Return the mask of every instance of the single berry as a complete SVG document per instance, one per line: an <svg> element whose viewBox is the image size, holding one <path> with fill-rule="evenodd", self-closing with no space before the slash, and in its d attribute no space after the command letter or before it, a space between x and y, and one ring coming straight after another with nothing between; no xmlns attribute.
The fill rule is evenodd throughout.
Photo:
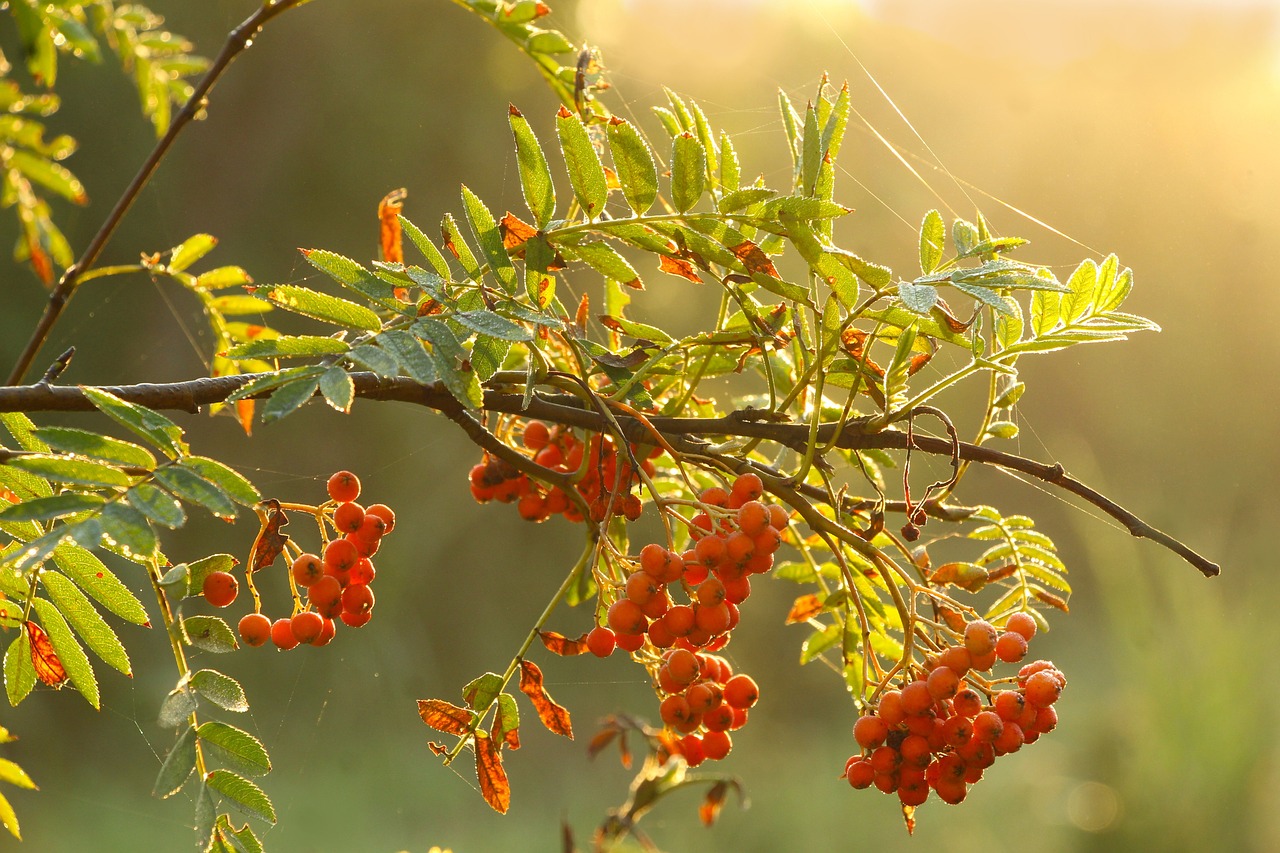
<svg viewBox="0 0 1280 853"><path fill-rule="evenodd" d="M999 659L1009 663L1019 662L1026 654L1028 647L1027 638L1021 633L1011 630L1000 634L996 644L996 652Z"/></svg>
<svg viewBox="0 0 1280 853"><path fill-rule="evenodd" d="M291 567L293 577L298 586L309 587L324 576L324 564L319 556L308 553L304 553L294 560Z"/></svg>
<svg viewBox="0 0 1280 853"><path fill-rule="evenodd" d="M335 473L328 480L327 489L331 499L340 503L354 501L360 494L360 482L357 476L352 472L343 470Z"/></svg>
<svg viewBox="0 0 1280 853"><path fill-rule="evenodd" d="M705 755L708 759L720 760L726 757L732 749L732 738L726 731L709 731L701 737Z"/></svg>
<svg viewBox="0 0 1280 853"><path fill-rule="evenodd" d="M210 604L217 607L226 607L234 601L238 593L238 583L233 575L226 572L216 571L207 575L203 584L203 595Z"/></svg>
<svg viewBox="0 0 1280 853"><path fill-rule="evenodd" d="M271 638L272 628L271 621L264 615L260 613L250 613L241 618L238 625L238 631L241 639L247 646L256 647L264 645Z"/></svg>
<svg viewBox="0 0 1280 853"><path fill-rule="evenodd" d="M336 634L336 627L334 621L329 618L323 618L323 626L321 632L316 638L311 641L311 645L316 646L323 646L332 641Z"/></svg>
<svg viewBox="0 0 1280 853"><path fill-rule="evenodd" d="M344 534L356 533L361 530L365 515L365 510L361 505L353 501L339 504L334 512L333 521L335 528Z"/></svg>
<svg viewBox="0 0 1280 853"><path fill-rule="evenodd" d="M997 631L990 623L983 620L976 620L966 624L964 632L964 645L975 659L994 651L997 640Z"/></svg>
<svg viewBox="0 0 1280 853"><path fill-rule="evenodd" d="M270 633L271 641L281 650L289 650L298 646L299 642L292 630L291 619L287 617L282 617L271 624Z"/></svg>
<svg viewBox="0 0 1280 853"><path fill-rule="evenodd" d="M547 446L550 440L550 430L543 421L531 420L525 424L522 434L522 440L525 447L536 452Z"/></svg>
<svg viewBox="0 0 1280 853"><path fill-rule="evenodd" d="M357 584L353 583L344 589L341 595L343 613L360 614L367 613L373 609L375 600L372 590L367 584Z"/></svg>
<svg viewBox="0 0 1280 853"><path fill-rule="evenodd" d="M856 789L865 789L871 786L874 780L875 772L869 760L855 756L846 767L846 777L850 785Z"/></svg>
<svg viewBox="0 0 1280 853"><path fill-rule="evenodd" d="M1017 612L1008 617L1005 625L1006 631L1012 631L1022 635L1029 642L1035 635L1038 627L1035 619L1030 613L1024 612Z"/></svg>
<svg viewBox="0 0 1280 853"><path fill-rule="evenodd" d="M750 676L743 674L733 675L725 684L723 691L723 701L733 708L745 710L754 706L759 698L759 688L755 681Z"/></svg>
<svg viewBox="0 0 1280 853"><path fill-rule="evenodd" d="M601 658L607 657L611 655L616 645L614 632L603 626L596 626L587 634L586 644L589 651L594 655Z"/></svg>
<svg viewBox="0 0 1280 853"><path fill-rule="evenodd" d="M326 575L308 588L308 602L323 616L329 618L336 618L342 611L342 586L338 579L330 575Z"/></svg>
<svg viewBox="0 0 1280 853"><path fill-rule="evenodd" d="M340 615L341 621L349 627L356 628L361 627L369 622L372 614L370 610L362 613L353 613L344 610Z"/></svg>
<svg viewBox="0 0 1280 853"><path fill-rule="evenodd" d="M356 563L361 556L355 543L345 538L333 539L326 547L323 556L323 562L336 572L342 572L349 571Z"/></svg>
<svg viewBox="0 0 1280 853"><path fill-rule="evenodd" d="M853 729L853 735L858 744L865 749L874 749L882 745L889 734L889 727L879 716L864 715L855 722Z"/></svg>
<svg viewBox="0 0 1280 853"><path fill-rule="evenodd" d="M648 627L648 621L639 605L627 598L621 598L608 608L607 617L608 625L617 635L642 635Z"/></svg>
<svg viewBox="0 0 1280 853"><path fill-rule="evenodd" d="M391 533L395 526L396 517L394 512L391 508L384 504L375 504L366 508L365 512L366 516L366 523L372 517L379 519L384 523L382 535Z"/></svg>
<svg viewBox="0 0 1280 853"><path fill-rule="evenodd" d="M1060 677L1055 677L1056 670L1042 670L1031 675L1026 681L1025 692L1026 701L1037 708L1046 708L1054 704L1059 699L1065 682Z"/></svg>
<svg viewBox="0 0 1280 853"><path fill-rule="evenodd" d="M300 644L313 644L323 631L325 622L324 618L314 611L303 611L293 616L290 621L293 634Z"/></svg>

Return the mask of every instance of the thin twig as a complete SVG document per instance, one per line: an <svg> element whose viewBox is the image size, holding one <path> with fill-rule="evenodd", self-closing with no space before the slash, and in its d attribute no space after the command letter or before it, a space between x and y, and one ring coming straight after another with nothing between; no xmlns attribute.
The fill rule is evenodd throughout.
<svg viewBox="0 0 1280 853"><path fill-rule="evenodd" d="M21 382L86 273L90 270L113 235L116 228L154 173L181 131L207 107L207 96L226 69L237 56L249 47L264 25L280 14L302 4L305 0L266 0L256 12L230 32L222 49L183 107L175 114L168 128L144 162L80 257L65 272L50 294L43 313L5 383L12 386Z"/></svg>
<svg viewBox="0 0 1280 853"><path fill-rule="evenodd" d="M482 408L600 432L620 430L628 441L644 442L655 428L665 436L729 436L756 437L794 448L802 448L810 436L809 424L761 422L734 412L719 418L651 417L646 423L619 412L611 425L600 412L587 409L580 399L564 393L548 397L536 393L526 407L522 393L486 390ZM959 459L993 465L1034 477L1078 496L1120 522L1134 537L1151 539L1183 558L1208 578L1220 574L1220 566L1139 518L1134 513L1068 474L1060 463L1049 464L966 442L958 442ZM110 386L99 389L150 408L198 412L200 407L224 401L232 392L263 374L246 374L155 385ZM403 378L384 378L370 372L351 373L357 397L408 402L445 412L456 411L459 404L440 383L428 386ZM89 411L95 408L77 387L38 385L0 388L0 411ZM850 449L907 449L907 434L891 429L870 433L860 431L865 419L820 425L816 440L826 441L839 430L835 447ZM952 440L915 435L911 444L914 450L952 458L956 447Z"/></svg>

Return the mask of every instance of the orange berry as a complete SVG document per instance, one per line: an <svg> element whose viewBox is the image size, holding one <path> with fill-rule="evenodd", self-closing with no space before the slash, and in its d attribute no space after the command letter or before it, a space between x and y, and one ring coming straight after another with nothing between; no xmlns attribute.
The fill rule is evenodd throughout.
<svg viewBox="0 0 1280 853"><path fill-rule="evenodd" d="M926 680L915 680L903 687L901 692L902 704L902 709L908 716L924 714L933 704L934 699L930 692Z"/></svg>
<svg viewBox="0 0 1280 853"><path fill-rule="evenodd" d="M981 672L989 671L994 665L997 659L997 653L993 647L990 651L985 654L972 656L971 669Z"/></svg>
<svg viewBox="0 0 1280 853"><path fill-rule="evenodd" d="M370 621L372 615L371 611L366 611L359 613L355 613L344 610L339 617L342 622L349 627L356 628L362 627Z"/></svg>
<svg viewBox="0 0 1280 853"><path fill-rule="evenodd" d="M678 726L688 722L692 718L693 714L685 695L677 693L666 697L661 702L659 712L661 718L666 725L673 726Z"/></svg>
<svg viewBox="0 0 1280 853"><path fill-rule="evenodd" d="M358 584L369 585L376 577L376 569L373 563L366 557L361 557L350 571L348 580L349 584Z"/></svg>
<svg viewBox="0 0 1280 853"><path fill-rule="evenodd" d="M959 675L947 666L937 666L928 676L926 683L928 692L933 699L937 701L953 697L959 689L960 681Z"/></svg>
<svg viewBox="0 0 1280 853"><path fill-rule="evenodd" d="M349 571L356 563L361 556L355 543L345 538L339 538L331 541L325 548L323 562L336 572L342 572Z"/></svg>
<svg viewBox="0 0 1280 853"><path fill-rule="evenodd" d="M664 649L672 647L677 639L671 632L664 621L660 618L655 618L650 623L648 627L647 634L649 642L657 648Z"/></svg>
<svg viewBox="0 0 1280 853"><path fill-rule="evenodd" d="M869 760L855 756L846 767L846 777L850 785L856 789L865 789L871 786L874 780L875 772Z"/></svg>
<svg viewBox="0 0 1280 853"><path fill-rule="evenodd" d="M931 749L928 738L919 734L909 734L902 742L899 748L903 763L920 768L927 767L931 757Z"/></svg>
<svg viewBox="0 0 1280 853"><path fill-rule="evenodd" d="M303 611L293 616L290 621L290 626L294 636L300 644L312 644L320 635L324 629L325 619L313 611Z"/></svg>
<svg viewBox="0 0 1280 853"><path fill-rule="evenodd" d="M641 608L645 616L652 621L661 617L669 609L672 604L670 596L663 587L659 586L654 594ZM639 574L646 575L646 573L639 572Z"/></svg>
<svg viewBox="0 0 1280 853"><path fill-rule="evenodd" d="M882 745L889 734L889 727L880 717L869 715L863 715L855 723L853 729L853 735L858 744L865 749L874 749Z"/></svg>
<svg viewBox="0 0 1280 853"><path fill-rule="evenodd" d="M360 504L353 502L346 502L338 505L334 512L333 519L334 527L344 534L355 533L360 530L364 520L365 514L364 508Z"/></svg>
<svg viewBox="0 0 1280 853"><path fill-rule="evenodd" d="M938 657L938 664L952 670L961 678L971 668L972 658L967 648L962 646L948 646Z"/></svg>
<svg viewBox="0 0 1280 853"><path fill-rule="evenodd" d="M719 536L705 536L699 539L694 549L698 562L707 567L713 569L726 559L726 544L724 539Z"/></svg>
<svg viewBox="0 0 1280 853"><path fill-rule="evenodd" d="M695 767L701 764L707 757L702 743L702 739L695 735L687 735L680 740L680 752L685 758L687 764L691 767Z"/></svg>
<svg viewBox="0 0 1280 853"><path fill-rule="evenodd" d="M1027 638L1020 633L1013 631L1007 631L999 635L995 648L998 658L1003 661L1011 663L1020 661L1027 654L1028 644Z"/></svg>
<svg viewBox="0 0 1280 853"><path fill-rule="evenodd" d="M1016 612L1008 617L1005 626L1006 630L1015 632L1022 635L1028 642L1035 636L1038 627L1035 619L1030 613L1024 612Z"/></svg>
<svg viewBox="0 0 1280 853"><path fill-rule="evenodd" d="M344 470L334 473L327 482L327 490L332 500L340 503L354 501L359 496L361 485L357 476L352 472Z"/></svg>
<svg viewBox="0 0 1280 853"><path fill-rule="evenodd" d="M723 602L714 606L698 606L694 607L695 625L713 635L721 633L729 628L732 619L728 604Z"/></svg>
<svg viewBox="0 0 1280 853"><path fill-rule="evenodd" d="M700 715L719 707L723 704L723 695L721 689L713 683L707 682L699 682L689 687L685 692L685 696L692 711Z"/></svg>
<svg viewBox="0 0 1280 853"><path fill-rule="evenodd" d="M983 711L974 717L973 724L973 741L990 744L1000 735L1004 727L1004 722L1000 716L992 711Z"/></svg>
<svg viewBox="0 0 1280 853"><path fill-rule="evenodd" d="M646 639L646 634L642 632L634 634L628 634L618 633L615 638L615 642L618 648L628 653L637 651L644 643Z"/></svg>
<svg viewBox="0 0 1280 853"><path fill-rule="evenodd" d="M733 675L725 684L723 691L723 701L735 709L745 710L754 706L759 698L759 689L757 684L750 676L743 674Z"/></svg>
<svg viewBox="0 0 1280 853"><path fill-rule="evenodd" d="M751 500L746 502L738 509L737 518L738 525L742 533L753 539L762 532L770 525L770 518L769 511L766 505L756 500Z"/></svg>
<svg viewBox="0 0 1280 853"><path fill-rule="evenodd" d="M906 717L906 712L903 707L901 691L894 689L890 689L881 694L877 708L877 714L888 726L893 727L903 722Z"/></svg>
<svg viewBox="0 0 1280 853"><path fill-rule="evenodd" d="M603 626L596 626L587 634L586 644L589 651L594 655L601 658L610 656L615 648L615 635L611 630Z"/></svg>
<svg viewBox="0 0 1280 853"><path fill-rule="evenodd" d="M745 575L739 578L722 581L725 594L725 600L733 606L741 603L751 594L751 584L749 578ZM736 626L736 620L732 620L729 630Z"/></svg>
<svg viewBox="0 0 1280 853"><path fill-rule="evenodd" d="M678 638L688 636L695 627L695 616L693 608L688 605L674 605L663 615L662 620L672 635Z"/></svg>
<svg viewBox="0 0 1280 853"><path fill-rule="evenodd" d="M962 746L972 738L973 732L973 722L967 717L958 714L948 718L943 722L941 736L948 744L958 747Z"/></svg>
<svg viewBox="0 0 1280 853"><path fill-rule="evenodd" d="M668 556L667 549L656 543L651 543L644 546L639 555L639 564L641 569L656 579L661 579L665 573Z"/></svg>
<svg viewBox="0 0 1280 853"><path fill-rule="evenodd" d="M682 686L686 686L693 683L701 674L701 663L697 655L690 651L683 649L677 649L666 655L666 665L673 680Z"/></svg>
<svg viewBox="0 0 1280 853"><path fill-rule="evenodd" d="M319 647L330 643L336 634L336 627L334 621L328 618L322 618L322 629L319 635L311 641L311 645Z"/></svg>
<svg viewBox="0 0 1280 853"><path fill-rule="evenodd" d="M342 588L339 580L331 575L326 575L308 588L308 601L323 616L330 618L335 618L342 612Z"/></svg>
<svg viewBox="0 0 1280 853"><path fill-rule="evenodd" d="M324 566L319 556L308 553L304 553L294 560L291 567L293 577L298 586L309 587L324 576Z"/></svg>
<svg viewBox="0 0 1280 853"><path fill-rule="evenodd" d="M608 626L618 635L639 635L644 633L648 625L648 621L638 604L626 598L621 598L609 607L607 614Z"/></svg>
<svg viewBox="0 0 1280 853"><path fill-rule="evenodd" d="M659 589L658 583L652 575L642 570L637 570L629 575L625 584L626 597L637 604L643 606L656 595Z"/></svg>
<svg viewBox="0 0 1280 853"><path fill-rule="evenodd" d="M713 607L725 601L726 595L725 584L716 577L712 576L703 581L695 590L695 596L698 603L704 606Z"/></svg>
<svg viewBox="0 0 1280 853"><path fill-rule="evenodd" d="M264 645L271 638L272 628L270 620L264 615L260 613L250 613L241 618L238 625L238 631L241 639L247 646L256 647Z"/></svg>
<svg viewBox="0 0 1280 853"><path fill-rule="evenodd" d="M962 717L972 718L982 710L982 701L981 696L976 690L966 687L958 692L952 699L952 706L955 713Z"/></svg>
<svg viewBox="0 0 1280 853"><path fill-rule="evenodd" d="M976 658L983 656L994 650L997 640L997 633L995 627L985 620L975 620L965 625L964 638L964 644L972 656Z"/></svg>
<svg viewBox="0 0 1280 853"><path fill-rule="evenodd" d="M768 504L770 526L780 531L784 530L787 526L789 519L788 511L780 505L776 504Z"/></svg>
<svg viewBox="0 0 1280 853"><path fill-rule="evenodd" d="M993 703L993 710L1004 720L1008 722L1017 721L1026 708L1026 702L1021 693L1015 690L1005 690L996 694Z"/></svg>
<svg viewBox="0 0 1280 853"><path fill-rule="evenodd" d="M341 597L343 612L357 615L367 613L373 609L375 602L374 594L368 584L357 584L353 583L343 590Z"/></svg>
<svg viewBox="0 0 1280 853"><path fill-rule="evenodd" d="M1024 743L1022 729L1014 722L1006 721L1001 733L992 743L996 755L1002 755L1018 751Z"/></svg>
<svg viewBox="0 0 1280 853"><path fill-rule="evenodd" d="M238 593L238 583L233 575L227 572L215 571L207 575L204 580L202 590L204 596L209 603L216 607L226 607L234 601Z"/></svg>
<svg viewBox="0 0 1280 853"><path fill-rule="evenodd" d="M1033 674L1027 679L1025 687L1025 697L1027 702L1038 708L1046 708L1054 704L1060 697L1065 682L1054 675L1056 671L1042 670Z"/></svg>
<svg viewBox="0 0 1280 853"><path fill-rule="evenodd" d="M722 701L722 702L703 714L702 723L709 731L727 731L733 726L735 709Z"/></svg>
<svg viewBox="0 0 1280 853"><path fill-rule="evenodd" d="M299 642L292 630L290 617L282 617L271 624L270 634L272 642L281 650L289 650L298 646Z"/></svg>
<svg viewBox="0 0 1280 853"><path fill-rule="evenodd" d="M548 445L550 438L550 430L543 421L531 420L526 423L522 432L522 440L525 447L534 451L540 450Z"/></svg>
<svg viewBox="0 0 1280 853"><path fill-rule="evenodd" d="M891 746L881 746L872 751L869 758L874 771L878 774L887 774L896 771L901 763L901 754Z"/></svg>
<svg viewBox="0 0 1280 853"><path fill-rule="evenodd" d="M366 523L372 517L379 519L383 522L382 536L388 534L395 528L396 517L394 511L388 506L384 504L375 504L366 508L365 512L366 518Z"/></svg>
<svg viewBox="0 0 1280 853"><path fill-rule="evenodd" d="M706 758L714 760L721 760L727 756L732 748L732 738L726 731L709 731L702 736L702 744Z"/></svg>
<svg viewBox="0 0 1280 853"><path fill-rule="evenodd" d="M740 498L739 506L749 501L758 500L763 494L763 483L760 477L753 473L747 473L738 477L732 485L731 490L732 495Z"/></svg>
<svg viewBox="0 0 1280 853"><path fill-rule="evenodd" d="M721 487L715 486L706 489L701 492L699 499L702 503L712 506L719 507L727 507L729 500L729 493Z"/></svg>
<svg viewBox="0 0 1280 853"><path fill-rule="evenodd" d="M755 553L758 555L770 555L777 551L781 543L781 535L774 527L766 527L754 540Z"/></svg>
<svg viewBox="0 0 1280 853"><path fill-rule="evenodd" d="M754 538L741 531L736 531L728 536L725 542L725 557L728 562L739 565L746 563L754 554L756 550L756 544ZM772 532L775 537L776 532Z"/></svg>

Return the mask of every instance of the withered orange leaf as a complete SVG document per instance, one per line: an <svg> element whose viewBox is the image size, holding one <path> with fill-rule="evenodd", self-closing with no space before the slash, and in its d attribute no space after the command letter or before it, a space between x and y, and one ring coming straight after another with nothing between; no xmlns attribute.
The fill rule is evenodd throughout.
<svg viewBox="0 0 1280 853"><path fill-rule="evenodd" d="M805 622L823 611L823 600L816 594L807 594L799 597L795 600L791 609L787 615L785 624L795 624Z"/></svg>
<svg viewBox="0 0 1280 853"><path fill-rule="evenodd" d="M509 810L511 793L509 781L502 762L500 751L489 736L483 732L478 732L474 740L477 778L484 799L494 810L504 814Z"/></svg>
<svg viewBox="0 0 1280 853"><path fill-rule="evenodd" d="M988 570L986 577L987 582L994 582L1008 578L1017 572L1019 568L1017 564L1010 563L995 569Z"/></svg>
<svg viewBox="0 0 1280 853"><path fill-rule="evenodd" d="M471 725L473 716L470 710L456 706L444 700L436 699L418 700L418 708L420 716L427 725L439 731L460 736L467 734Z"/></svg>
<svg viewBox="0 0 1280 853"><path fill-rule="evenodd" d="M408 194L405 188L399 188L388 193L379 203L378 210L380 245L383 260L388 263L403 263L403 252L401 226L398 218L403 208L403 203Z"/></svg>
<svg viewBox="0 0 1280 853"><path fill-rule="evenodd" d="M259 513L262 520L261 527L252 547L248 572L253 573L273 564L283 551L288 535L280 532L280 528L287 524L289 520L276 499L269 499L262 502L262 508Z"/></svg>
<svg viewBox="0 0 1280 853"><path fill-rule="evenodd" d="M13 504L19 503L21 500L18 495L7 488L0 485L0 500Z"/></svg>
<svg viewBox="0 0 1280 853"><path fill-rule="evenodd" d="M503 246L509 252L520 248L526 242L537 235L537 229L521 220L511 212L507 212L499 222L499 230L502 238Z"/></svg>
<svg viewBox="0 0 1280 853"><path fill-rule="evenodd" d="M37 676L42 683L59 689L67 681L68 676L47 635L36 623L27 620L25 624L30 644L32 662Z"/></svg>
<svg viewBox="0 0 1280 853"><path fill-rule="evenodd" d="M720 781L711 786L699 808L699 816L702 823L706 826L711 826L718 816L724 801L727 791L727 782Z"/></svg>
<svg viewBox="0 0 1280 853"><path fill-rule="evenodd" d="M1041 589L1033 589L1032 592L1034 597L1040 601L1064 612L1069 612L1069 608L1065 599Z"/></svg>
<svg viewBox="0 0 1280 853"><path fill-rule="evenodd" d="M242 428L247 436L251 436L256 401L252 399L242 399L235 403L236 416Z"/></svg>
<svg viewBox="0 0 1280 853"><path fill-rule="evenodd" d="M615 171L609 167L605 167L606 186L609 191L619 190L619 192L622 188L620 181Z"/></svg>
<svg viewBox="0 0 1280 853"><path fill-rule="evenodd" d="M448 229L442 226L441 232L443 245L453 256L456 260L460 257L457 249L453 242L452 237Z"/></svg>
<svg viewBox="0 0 1280 853"><path fill-rule="evenodd" d="M585 331L589 317L589 297L585 292L581 298L576 312L575 325L581 330Z"/></svg>
<svg viewBox="0 0 1280 853"><path fill-rule="evenodd" d="M593 736L590 741L587 748L587 753L589 758L593 758L613 741L618 735L620 731L616 728L611 726L602 729Z"/></svg>
<svg viewBox="0 0 1280 853"><path fill-rule="evenodd" d="M619 743L620 761L625 770L632 768L632 754L629 747L626 731L620 734Z"/></svg>
<svg viewBox="0 0 1280 853"><path fill-rule="evenodd" d="M434 755L438 756L447 754L450 750L444 745L430 740L427 745Z"/></svg>
<svg viewBox="0 0 1280 853"><path fill-rule="evenodd" d="M30 261L33 269L44 285L48 287L53 284L54 274L52 259L40 244L39 240L29 239L27 245Z"/></svg>
<svg viewBox="0 0 1280 853"><path fill-rule="evenodd" d="M551 731L573 739L572 728L569 711L553 701L543 685L543 676L537 665L530 661L522 660L520 664L521 670L519 688L530 700L534 706L542 723Z"/></svg>
<svg viewBox="0 0 1280 853"><path fill-rule="evenodd" d="M908 376L913 375L926 365L932 359L933 352L927 353L920 353L911 357L908 366Z"/></svg>
<svg viewBox="0 0 1280 853"><path fill-rule="evenodd" d="M587 651L585 632L578 639L571 639L562 634L552 631L539 631L539 636L545 647L553 653L562 656L573 656L582 654Z"/></svg>
<svg viewBox="0 0 1280 853"><path fill-rule="evenodd" d="M742 261L749 273L762 273L776 279L781 277L769 258L758 245L750 241L744 241L734 246L729 247L731 252Z"/></svg>
<svg viewBox="0 0 1280 853"><path fill-rule="evenodd" d="M693 265L688 261L683 259L665 255L661 255L659 260L660 270L686 279L695 283L702 283L702 279L698 276Z"/></svg>

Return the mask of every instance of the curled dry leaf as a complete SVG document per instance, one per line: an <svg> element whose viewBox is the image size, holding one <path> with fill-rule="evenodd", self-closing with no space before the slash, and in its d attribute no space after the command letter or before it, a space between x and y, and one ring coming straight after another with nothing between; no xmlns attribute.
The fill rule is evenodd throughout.
<svg viewBox="0 0 1280 853"><path fill-rule="evenodd" d="M477 732L474 740L477 778L484 799L494 810L506 814L510 805L511 791L509 781L503 765L499 748L485 732Z"/></svg>
<svg viewBox="0 0 1280 853"><path fill-rule="evenodd" d="M520 664L520 689L530 700L534 706L542 723L552 732L573 738L571 721L568 710L553 701L543 685L543 676L537 665L530 661L522 660Z"/></svg>
<svg viewBox="0 0 1280 853"><path fill-rule="evenodd" d="M444 700L435 699L418 700L418 708L420 716L427 725L439 731L460 736L468 734L474 716L470 710L456 706Z"/></svg>
<svg viewBox="0 0 1280 853"><path fill-rule="evenodd" d="M560 656L574 656L582 654L587 651L585 632L578 639L571 639L562 634L552 631L539 631L539 637L546 648L553 653Z"/></svg>
<svg viewBox="0 0 1280 853"><path fill-rule="evenodd" d="M30 645L32 662L37 676L42 683L59 689L67 681L68 676L46 633L36 623L29 621L25 623Z"/></svg>

